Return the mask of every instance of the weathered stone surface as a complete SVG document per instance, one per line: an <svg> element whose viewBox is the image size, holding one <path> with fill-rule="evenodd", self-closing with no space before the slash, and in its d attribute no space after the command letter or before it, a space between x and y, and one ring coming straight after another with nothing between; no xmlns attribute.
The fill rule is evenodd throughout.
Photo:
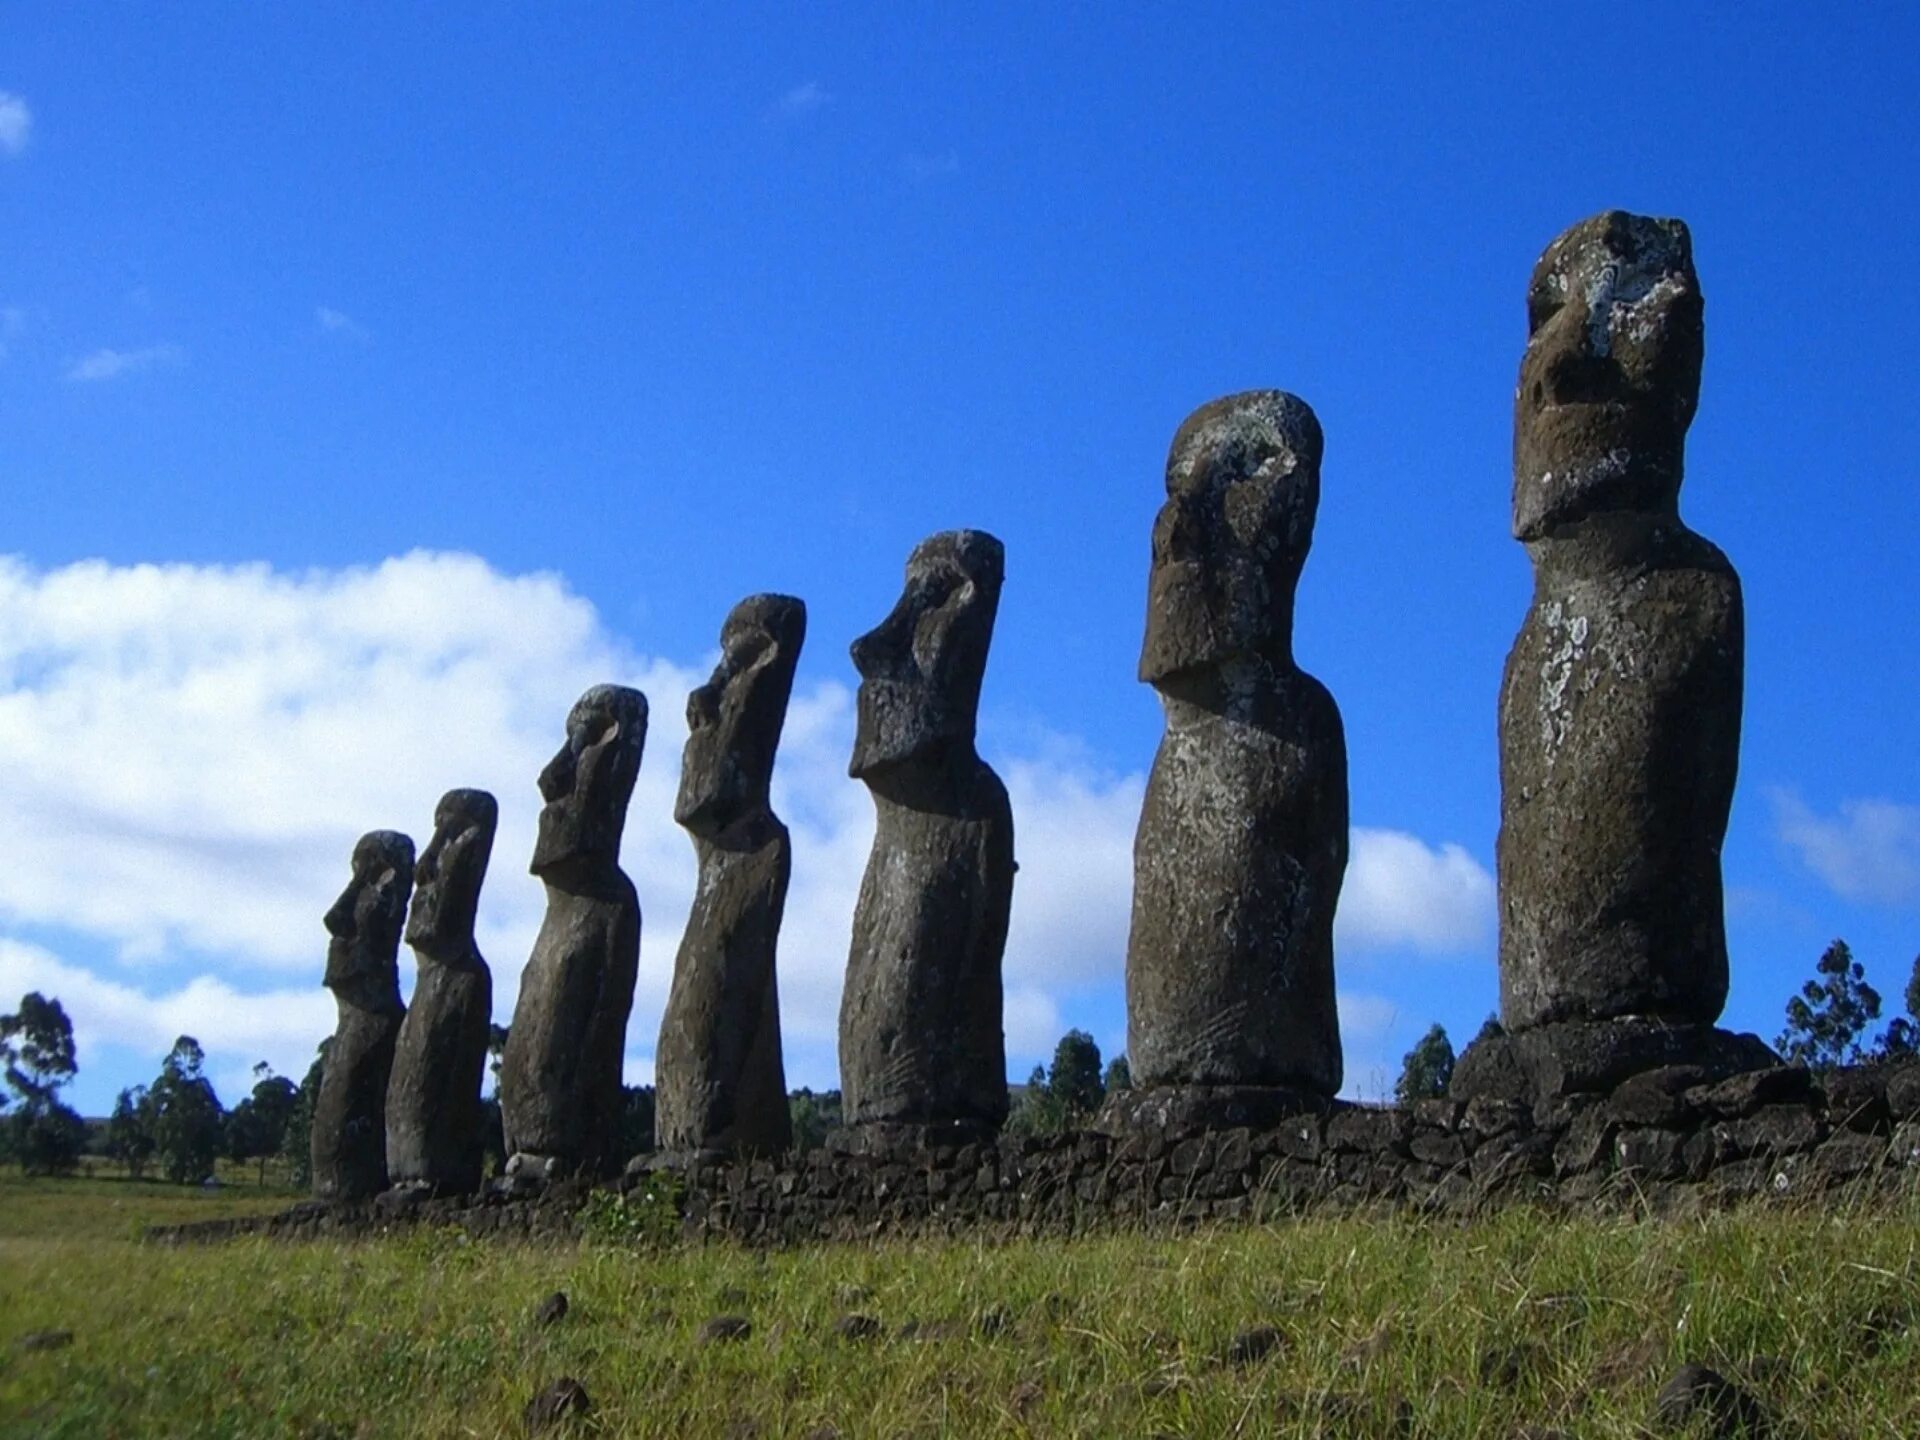
<svg viewBox="0 0 1920 1440"><path fill-rule="evenodd" d="M1527 1100L1537 1109L1558 1096L1610 1093L1634 1074L1681 1065L1698 1066L1704 1080L1715 1082L1778 1065L1778 1057L1757 1037L1702 1025L1677 1025L1636 1016L1597 1022L1562 1022L1520 1031L1499 1031L1471 1043L1456 1065L1449 1092L1453 1099ZM1687 1092L1688 1103L1701 1104L1697 1089Z"/></svg>
<svg viewBox="0 0 1920 1440"><path fill-rule="evenodd" d="M1908 1061L1892 1068L1887 1077L1885 1092L1888 1107L1893 1119L1902 1121L1920 1118L1920 1062Z"/></svg>
<svg viewBox="0 0 1920 1440"><path fill-rule="evenodd" d="M1314 1091L1271 1086L1135 1086L1114 1091L1103 1104L1094 1123L1102 1133L1118 1136L1151 1132L1172 1137L1243 1127L1271 1129L1296 1116L1319 1116L1327 1110L1326 1097Z"/></svg>
<svg viewBox="0 0 1920 1440"><path fill-rule="evenodd" d="M1516 396L1513 528L1536 569L1533 602L1506 665L1500 704L1502 818L1498 846L1502 1015L1508 1030L1630 1016L1707 1026L1721 1013L1728 986L1720 855L1737 768L1743 661L1743 613L1739 580L1724 554L1684 526L1677 513L1685 435L1696 408L1702 351L1702 303L1685 224L1609 211L1573 227L1551 245L1535 269L1529 292L1529 339Z"/></svg>
<svg viewBox="0 0 1920 1440"><path fill-rule="evenodd" d="M370 1199L387 1187L385 1106L396 1044L405 1012L400 998L396 956L413 881L414 847L407 835L376 830L361 837L354 848L350 882L323 919L330 937L324 982L338 1001L338 1024L328 1048L312 1121L310 1156L314 1196L331 1202Z"/></svg>
<svg viewBox="0 0 1920 1440"><path fill-rule="evenodd" d="M548 906L521 985L502 1064L500 1088L506 1144L519 1169L545 1173L603 1172L619 1162L611 1151L622 1097L622 1056L637 971L641 916L633 885L617 864L626 810L641 762L647 723L646 697L631 688L604 684L587 690L568 715L566 742L538 778L543 803L531 869L545 884Z"/></svg>
<svg viewBox="0 0 1920 1440"><path fill-rule="evenodd" d="M697 890L679 950L656 1053L656 1135L668 1152L780 1153L792 1143L778 1011L776 947L791 870L790 835L771 809L769 791L772 770L805 630L805 605L794 597L759 594L737 604L722 627L722 657L709 682L689 695L687 739L675 818L692 836L699 869Z"/></svg>
<svg viewBox="0 0 1920 1440"><path fill-rule="evenodd" d="M436 807L434 836L417 861L405 937L418 959L418 975L411 1006L400 1028L387 1100L387 1165L390 1183L456 1193L475 1191L480 1184L483 1152L481 1095L492 1015L491 975L473 937L477 906L497 826L498 804L486 791L464 789L447 792Z"/></svg>
<svg viewBox="0 0 1920 1440"><path fill-rule="evenodd" d="M1007 1112L1001 969L1013 883L1013 822L1005 787L974 750L976 712L1004 571L1004 548L984 531L954 531L936 535L918 545L907 563L905 591L888 618L851 646L859 675L858 729L849 773L867 784L876 806L875 840L857 903L839 1021L843 1113L850 1124L959 1122L998 1127Z"/></svg>
<svg viewBox="0 0 1920 1440"><path fill-rule="evenodd" d="M1141 679L1156 686L1166 712L1166 729L1152 769L1135 842L1135 884L1127 959L1128 1053L1136 1086L1276 1086L1332 1096L1342 1083L1342 1059L1335 1005L1332 922L1348 854L1348 802L1345 742L1339 711L1325 687L1295 663L1292 651L1294 591L1308 552L1318 502L1322 433L1306 403L1280 391L1257 391L1224 398L1195 411L1176 433L1167 464L1167 500L1155 521Z"/></svg>

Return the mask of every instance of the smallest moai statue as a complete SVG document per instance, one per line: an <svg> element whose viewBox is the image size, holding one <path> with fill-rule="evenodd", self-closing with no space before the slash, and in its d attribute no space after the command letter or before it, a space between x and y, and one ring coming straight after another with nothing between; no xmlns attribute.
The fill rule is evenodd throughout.
<svg viewBox="0 0 1920 1440"><path fill-rule="evenodd" d="M411 1005L400 1029L387 1103L387 1163L391 1185L442 1194L470 1194L479 1188L484 1149L481 1098L492 1016L492 977L474 939L477 908L497 826L496 798L482 790L456 789L443 796L436 809L434 836L417 861L405 937L418 959L418 976Z"/></svg>
<svg viewBox="0 0 1920 1440"><path fill-rule="evenodd" d="M656 1054L658 1144L667 1155L778 1154L791 1146L791 1127L783 1065L775 958L791 867L789 832L770 808L771 775L805 631L805 603L783 595L756 595L743 601L728 615L721 633L722 656L709 681L689 695L687 740L674 818L692 836L699 867L698 889L678 953Z"/></svg>
<svg viewBox="0 0 1920 1440"><path fill-rule="evenodd" d="M1167 498L1155 522L1140 678L1160 692L1167 725L1150 774L1135 843L1135 887L1127 957L1128 1049L1134 1084L1103 1123L1181 1129L1256 1123L1333 1097L1342 1082L1342 1059L1334 983L1333 920L1348 855L1347 763L1341 716L1327 688L1295 663L1292 642L1295 589L1311 543L1319 495L1322 431L1310 406L1290 393L1268 390L1228 396L1194 411L1175 435L1166 469Z"/></svg>
<svg viewBox="0 0 1920 1440"><path fill-rule="evenodd" d="M394 831L373 831L361 837L354 848L350 882L323 919L330 936L325 981L338 1003L338 1024L327 1050L312 1122L310 1151L313 1193L321 1200L348 1202L369 1199L387 1188L385 1108L396 1044L405 1013L399 993L397 953L413 881L414 847L409 837Z"/></svg>

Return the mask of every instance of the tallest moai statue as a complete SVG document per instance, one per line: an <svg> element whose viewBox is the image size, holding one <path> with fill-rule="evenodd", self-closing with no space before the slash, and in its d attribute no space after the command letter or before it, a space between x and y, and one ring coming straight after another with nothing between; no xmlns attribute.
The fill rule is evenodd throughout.
<svg viewBox="0 0 1920 1440"><path fill-rule="evenodd" d="M1685 437L1696 410L1703 353L1703 305L1685 224L1610 211L1573 226L1550 245L1535 267L1528 295L1529 336L1515 399L1513 526L1535 569L1534 599L1506 664L1498 712L1502 798L1499 852L1501 1014L1533 1092L1604 1086L1623 1071L1720 1052L1734 1065L1760 1057L1713 1029L1729 989L1720 858L1736 776L1742 698L1743 616L1739 579L1722 551L1684 525L1678 513Z"/></svg>

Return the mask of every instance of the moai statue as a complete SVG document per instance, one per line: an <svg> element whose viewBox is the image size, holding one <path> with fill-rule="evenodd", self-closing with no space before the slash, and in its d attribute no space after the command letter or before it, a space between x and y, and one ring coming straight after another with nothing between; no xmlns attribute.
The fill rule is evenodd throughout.
<svg viewBox="0 0 1920 1440"><path fill-rule="evenodd" d="M1743 617L1740 581L1724 554L1681 522L1678 510L1685 437L1696 410L1703 351L1703 304L1685 224L1610 211L1573 226L1550 245L1534 269L1528 295L1529 336L1515 398L1513 529L1535 568L1534 598L1505 667L1499 707L1501 826L1498 842L1500 1004L1507 1037L1463 1058L1455 1093L1499 1090L1498 1070L1528 1098L1608 1085L1634 1070L1679 1061L1740 1069L1772 1058L1759 1041L1712 1030L1729 990L1720 857L1736 775L1742 697Z"/></svg>
<svg viewBox="0 0 1920 1440"><path fill-rule="evenodd" d="M961 530L934 535L917 546L907 562L905 593L882 624L853 643L851 655L859 674L857 733L849 773L867 784L877 809L876 835L858 898L839 1020L839 1050L845 1120L871 1137L957 1128L991 1132L1008 1113L1001 974L1014 872L1012 816L1005 787L975 751L976 712L1004 571L1003 545L985 532Z"/></svg>
<svg viewBox="0 0 1920 1440"><path fill-rule="evenodd" d="M487 791L459 788L444 795L436 808L434 835L415 866L413 898L404 935L418 959L418 976L411 1005L400 1029L387 1103L387 1165L391 1184L441 1194L470 1194L479 1188L483 1150L481 1097L492 1017L492 979L474 937L477 906L497 826L498 804Z"/></svg>
<svg viewBox="0 0 1920 1440"><path fill-rule="evenodd" d="M1318 502L1323 433L1309 405L1285 391L1253 391L1216 400L1190 415L1174 437L1165 474L1168 497L1154 522L1146 631L1138 674L1159 691L1167 724L1150 775L1134 847L1135 881L1127 957L1128 1053L1135 1088L1126 1103L1148 1115L1155 1103L1212 1091L1219 1123L1259 1123L1262 1114L1234 1114L1236 1104L1281 1109L1330 1097L1340 1088L1343 1066L1334 988L1333 919L1348 857L1347 762L1341 716L1326 687L1295 663L1292 648L1295 590L1310 546Z"/></svg>
<svg viewBox="0 0 1920 1440"><path fill-rule="evenodd" d="M396 1044L405 1013L399 993L397 953L413 880L414 848L409 837L389 830L363 834L353 850L351 880L323 919L330 938L324 982L337 998L338 1024L327 1051L311 1125L310 1152L313 1192L318 1199L343 1202L370 1199L387 1187L385 1103Z"/></svg>
<svg viewBox="0 0 1920 1440"><path fill-rule="evenodd" d="M647 724L646 698L635 689L604 684L587 690L568 715L566 742L538 778L543 804L531 870L544 881L549 905L522 980L501 1068L500 1089L510 1173L535 1178L578 1172L601 1174L619 1158L612 1153L621 1103L624 1041L636 981L641 920L635 889L617 863L627 807L640 766Z"/></svg>
<svg viewBox="0 0 1920 1440"><path fill-rule="evenodd" d="M805 603L782 595L756 595L743 601L729 613L721 633L722 657L710 680L688 697L688 737L674 818L692 835L700 872L696 894L678 953L656 1053L656 1130L661 1150L674 1154L776 1154L790 1148L792 1138L781 1046L775 953L791 868L789 833L770 808L769 783L805 631Z"/></svg>

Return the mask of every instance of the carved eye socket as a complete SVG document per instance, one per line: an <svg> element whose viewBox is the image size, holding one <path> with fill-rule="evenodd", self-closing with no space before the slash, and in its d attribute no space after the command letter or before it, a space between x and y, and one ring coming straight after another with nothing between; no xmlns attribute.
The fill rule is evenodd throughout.
<svg viewBox="0 0 1920 1440"><path fill-rule="evenodd" d="M602 712L595 712L583 718L573 736L573 748L576 753L600 744L617 734L617 725L612 716Z"/></svg>
<svg viewBox="0 0 1920 1440"><path fill-rule="evenodd" d="M1530 289L1527 301L1529 334L1535 333L1551 319L1565 304L1565 296L1549 282L1543 281Z"/></svg>

